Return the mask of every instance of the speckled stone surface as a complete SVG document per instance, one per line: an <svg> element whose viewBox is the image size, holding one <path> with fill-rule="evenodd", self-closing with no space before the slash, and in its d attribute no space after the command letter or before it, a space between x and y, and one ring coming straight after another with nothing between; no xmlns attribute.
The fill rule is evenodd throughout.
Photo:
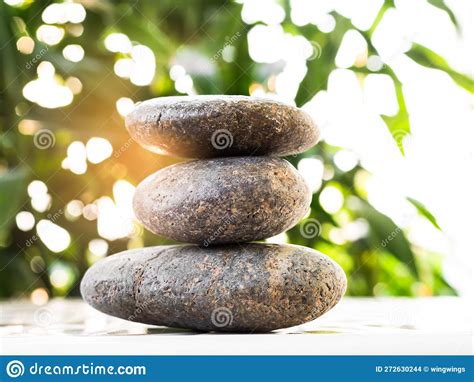
<svg viewBox="0 0 474 382"><path fill-rule="evenodd" d="M158 153L191 158L206 158L251 155L261 155L284 156L303 152L317 143L320 137L320 131L308 114L298 108L273 100L242 96L196 96L164 97L153 99L140 103L126 118L127 129L135 140L148 149Z"/></svg>
<svg viewBox="0 0 474 382"><path fill-rule="evenodd" d="M81 283L81 295L90 305L102 312L132 321L207 331L250 332L266 332L305 323L320 316L330 309L340 300L346 289L346 278L341 268L328 257L314 250L300 246L252 243L243 245L233 245L204 248L191 245L179 246L160 246L126 251L109 257L95 264L88 270Z"/></svg>
<svg viewBox="0 0 474 382"><path fill-rule="evenodd" d="M262 157L236 157L189 161L167 167L146 178L137 188L134 198L134 210L137 217L149 230L164 237L183 242L200 244L205 246L217 244L258 240L274 236L294 226L307 213L311 200L311 192L302 177L290 163L280 158Z"/></svg>

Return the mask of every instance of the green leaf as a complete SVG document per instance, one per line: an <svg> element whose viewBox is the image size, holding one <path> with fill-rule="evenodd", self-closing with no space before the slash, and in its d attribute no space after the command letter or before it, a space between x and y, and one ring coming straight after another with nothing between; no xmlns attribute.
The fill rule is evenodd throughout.
<svg viewBox="0 0 474 382"><path fill-rule="evenodd" d="M385 13L388 9L396 7L395 6L393 0L386 0L381 7L372 25L369 30L369 35L371 36L379 24L383 17Z"/></svg>
<svg viewBox="0 0 474 382"><path fill-rule="evenodd" d="M407 111L405 102L401 83L391 70L390 68L385 69L390 72L391 77L394 82L399 109L398 113L394 116L382 116L401 153L404 155L403 141L404 137L410 133L409 117Z"/></svg>
<svg viewBox="0 0 474 382"><path fill-rule="evenodd" d="M444 58L439 55L431 50L419 44L413 43L411 50L406 53L407 55L421 65L431 68L441 70L445 72L450 75L455 82L460 86L472 93L474 92L474 79L473 79L466 75L458 72L452 69L449 65Z"/></svg>
<svg viewBox="0 0 474 382"><path fill-rule="evenodd" d="M389 252L408 267L415 277L419 278L419 275L414 254L407 239L404 234L402 229L395 224L392 219L378 211L362 199L360 205L356 208L359 215L368 221L371 229L372 243L378 249L383 249Z"/></svg>
<svg viewBox="0 0 474 382"><path fill-rule="evenodd" d="M452 11L444 2L444 0L428 0L428 1L431 5L444 11L447 13L452 22L456 27L459 31L459 25L456 17Z"/></svg>
<svg viewBox="0 0 474 382"><path fill-rule="evenodd" d="M430 211L426 208L424 204L423 204L417 200L407 196L407 200L413 205L414 205L419 213L431 222L434 227L440 230L442 230L440 226L438 224L436 219Z"/></svg>
<svg viewBox="0 0 474 382"><path fill-rule="evenodd" d="M406 106L403 93L403 88L402 84L390 66L386 64L378 73L382 74L386 74L390 76L394 82L399 109L397 115L393 116L382 116L402 155L404 155L403 141L404 137L410 133L409 117ZM371 37L375 27L373 26L369 32L365 32L361 31L361 33L367 41L369 52L378 53L371 41ZM354 71L361 73L368 74L373 73L365 68L353 68ZM384 12L389 8L394 6L390 1L390 7L387 3L381 10L378 17L382 17Z"/></svg>
<svg viewBox="0 0 474 382"><path fill-rule="evenodd" d="M390 76L394 82L394 83L399 109L398 113L394 116L382 116L401 153L404 155L403 142L404 137L409 134L411 130L410 128L408 111L407 111L403 93L403 86L389 66L385 65L377 74L385 74ZM350 69L357 73L365 75L374 74L374 73L365 68L353 68Z"/></svg>
<svg viewBox="0 0 474 382"><path fill-rule="evenodd" d="M13 11L4 2L0 2L0 69L0 93L3 97L0 97L0 117L16 103L21 99L17 90L18 84L22 77L21 65L22 57L17 53L16 46L16 32L13 25Z"/></svg>
<svg viewBox="0 0 474 382"><path fill-rule="evenodd" d="M315 57L307 62L307 72L299 87L295 100L298 106L302 106L317 94L318 91L326 89L329 76L333 69L335 69L335 58L344 34L350 29L352 25L350 21L338 15L334 15L336 19L336 28L331 34L327 35L318 32L317 28L308 26L297 29L313 46L314 51L313 56Z"/></svg>
<svg viewBox="0 0 474 382"><path fill-rule="evenodd" d="M19 209L25 200L26 192L26 188L27 172L22 168L17 168L17 169L6 172L0 175L0 214L1 218L0 225L0 236L9 231L16 215Z"/></svg>

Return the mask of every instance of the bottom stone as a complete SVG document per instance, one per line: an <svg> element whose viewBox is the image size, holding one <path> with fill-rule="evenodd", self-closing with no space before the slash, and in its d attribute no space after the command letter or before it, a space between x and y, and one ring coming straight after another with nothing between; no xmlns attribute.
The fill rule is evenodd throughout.
<svg viewBox="0 0 474 382"><path fill-rule="evenodd" d="M333 260L314 250L302 246L251 243L204 248L192 245L160 246L126 251L107 258L93 265L86 273L81 284L81 295L90 305L102 312L128 320L150 324L187 328L204 331L249 332L265 332L301 324L321 316L339 301L346 289L346 280L344 272Z"/></svg>

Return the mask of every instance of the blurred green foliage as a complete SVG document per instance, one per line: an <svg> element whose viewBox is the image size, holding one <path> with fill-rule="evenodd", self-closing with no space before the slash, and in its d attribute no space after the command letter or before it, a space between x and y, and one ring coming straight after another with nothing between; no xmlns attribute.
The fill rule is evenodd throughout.
<svg viewBox="0 0 474 382"><path fill-rule="evenodd" d="M96 221L83 218L69 219L64 212L66 204L75 198L88 205L103 195L111 195L114 182L120 178L136 184L145 176L177 160L151 154L131 141L116 110L116 99L127 96L135 100L178 94L168 71L179 54L192 61L209 60L228 43L230 36L241 36L231 42L236 56L230 63L218 56L211 71L190 71L197 94L249 94L249 88L256 83L265 87L270 77L279 73L281 66L254 63L249 55L247 34L251 27L241 21L241 4L217 0L178 1L172 0L128 2L127 1L83 1L87 14L82 33L77 33L77 25L64 24L65 36L56 46L47 46L36 38L36 31L43 23L41 16L49 1L26 2L15 8L0 1L0 183L0 297L26 297L37 288L45 288L51 296L77 295L80 278L92 261L87 244L98 236ZM316 157L324 160L326 177L321 188L314 194L311 215L298 226L288 232L289 242L315 248L334 258L348 273L350 295L434 295L455 293L441 275L440 256L410 243L403 231L389 218L372 207L367 200L364 185L369 174L359 165L346 173L334 166L333 158L338 149L323 142L305 153L288 159L296 165L302 157ZM335 68L335 57L344 33L354 27L349 20L333 11L337 27L330 33L323 33L311 24L299 27L291 23L289 1L283 1L286 17L282 24L285 31L317 43L321 50L319 59L307 61L308 70L296 96L296 104L301 107L319 91L326 88L329 75ZM138 87L114 74L114 62L127 54L110 52L104 48L104 37L113 32L125 33L133 41L150 47L156 56L156 74L150 86ZM26 100L21 93L24 85L36 77L36 66L43 61L50 61L63 78L74 76L82 81L82 90L70 105L57 109L46 109ZM110 141L116 153L99 165L89 164L86 174L76 175L60 166L72 141L85 142L95 135ZM16 228L15 217L18 211L31 211L37 221L56 215L54 221L71 234L71 246L59 253L52 253L37 236L34 229L24 232ZM472 80L450 68L443 59L425 47L414 45L407 54L421 64L443 70L462 86L472 89ZM400 110L397 116L384 119L391 132L410 131L401 85L387 64L379 72L390 75L395 82ZM25 188L32 179L42 180L47 185L52 201L50 208L41 214L32 207ZM34 121L38 127L54 131L55 145L47 150L35 148L32 134L21 133L18 126L25 120ZM137 245L155 245L167 242L141 230L135 236L109 242L109 254ZM319 203L320 192L328 185L336 187L344 196L344 206L334 214L326 213ZM350 222L363 222L369 227L366 234L354 240L334 240L334 232ZM85 58L76 64L66 60L60 52L67 44L79 44L85 49ZM51 272L59 266L66 270L70 281L61 288L51 285ZM377 54L369 39L383 13L394 4L387 0L371 29L361 32L368 43L368 55ZM19 53L16 44L21 36L31 36L36 43L32 54ZM435 219L422 203L412 199L418 213L439 228ZM316 220L318 235L303 235L304 224ZM441 2L431 2L448 12L455 22L454 14ZM363 76L370 72L364 67L353 67L354 71Z"/></svg>

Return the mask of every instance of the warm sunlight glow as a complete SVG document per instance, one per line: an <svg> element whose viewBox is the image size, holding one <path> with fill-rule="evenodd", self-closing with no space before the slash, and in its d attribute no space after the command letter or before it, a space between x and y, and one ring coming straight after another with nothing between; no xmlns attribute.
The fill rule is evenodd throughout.
<svg viewBox="0 0 474 382"><path fill-rule="evenodd" d="M68 169L72 172L77 175L84 174L87 170L87 161L86 163L87 154L85 145L79 141L74 141L68 146L67 153L67 157L63 161L62 166L64 169Z"/></svg>
<svg viewBox="0 0 474 382"><path fill-rule="evenodd" d="M82 90L82 84L80 80L78 78L74 77L68 77L66 81L65 82L65 86L67 86L71 91L74 95L79 94Z"/></svg>
<svg viewBox="0 0 474 382"><path fill-rule="evenodd" d="M38 65L37 71L39 79L28 82L23 89L23 96L30 101L36 103L42 107L52 109L67 106L73 101L73 93L67 86L63 86L61 77L55 74L55 67L50 63L45 61Z"/></svg>
<svg viewBox="0 0 474 382"><path fill-rule="evenodd" d="M119 114L123 116L124 117L133 110L134 106L134 104L133 100L127 97L120 97L116 102L116 108Z"/></svg>
<svg viewBox="0 0 474 382"><path fill-rule="evenodd" d="M35 288L32 293L30 297L31 301L34 305L39 306L45 305L48 301L49 300L49 296L45 288Z"/></svg>
<svg viewBox="0 0 474 382"><path fill-rule="evenodd" d="M17 40L17 44L16 44L18 51L24 54L31 54L33 51L35 46L35 42L34 41L31 37L27 36L23 36Z"/></svg>
<svg viewBox="0 0 474 382"><path fill-rule="evenodd" d="M133 223L121 215L119 210L112 199L108 197L101 197L96 201L98 210L97 225L98 232L101 237L108 240L116 240L122 238L127 237L133 228Z"/></svg>
<svg viewBox="0 0 474 382"><path fill-rule="evenodd" d="M113 152L112 146L108 140L104 138L97 137L93 137L87 142L86 147L86 152L88 161L94 164L98 164L111 156Z"/></svg>

